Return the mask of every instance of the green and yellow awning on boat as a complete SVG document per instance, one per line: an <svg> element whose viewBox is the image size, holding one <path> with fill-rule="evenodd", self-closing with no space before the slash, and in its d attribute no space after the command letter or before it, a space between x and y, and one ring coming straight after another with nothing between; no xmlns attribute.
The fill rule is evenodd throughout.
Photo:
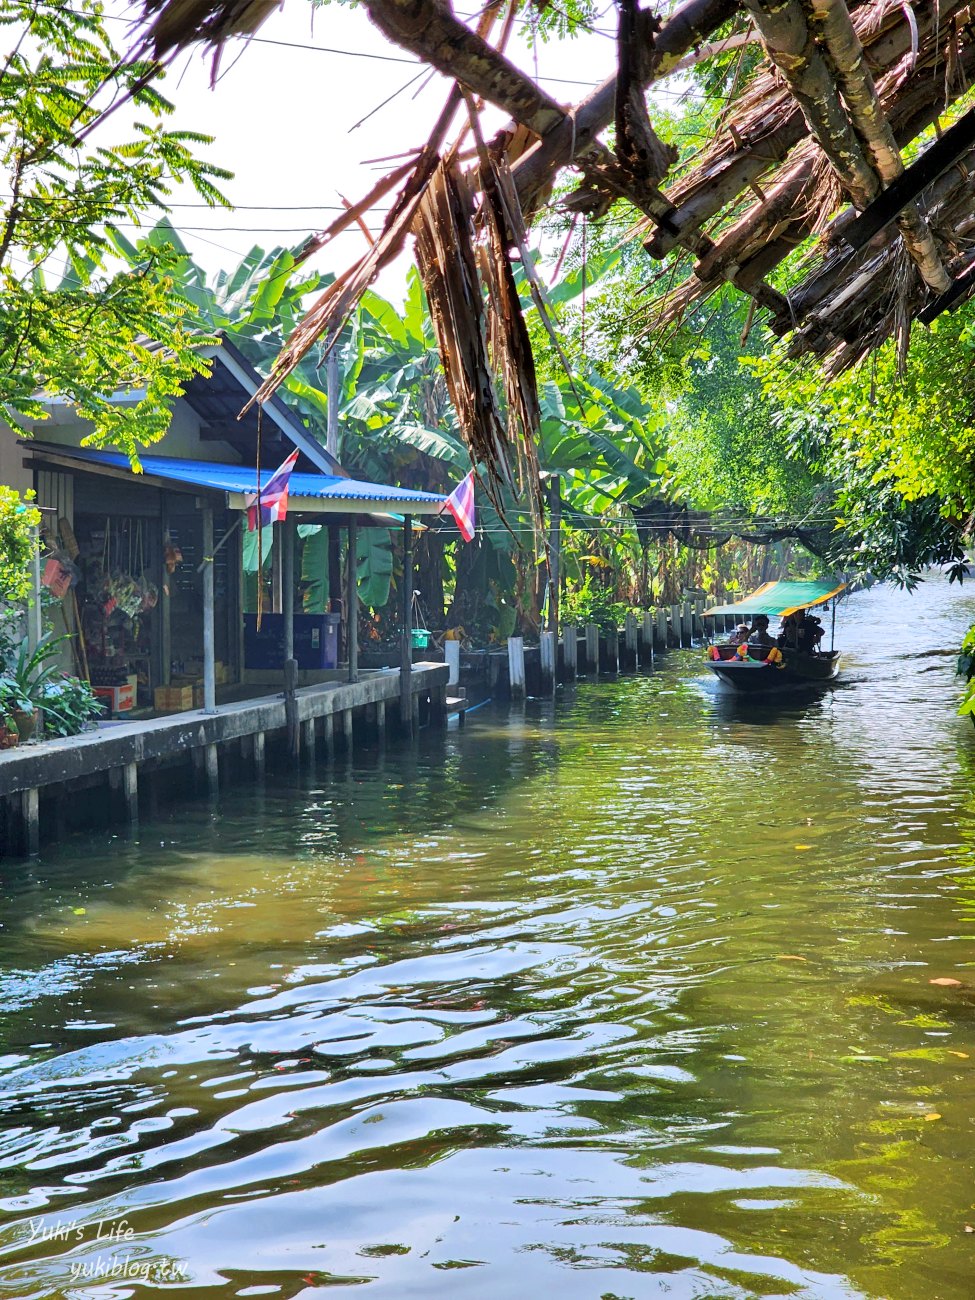
<svg viewBox="0 0 975 1300"><path fill-rule="evenodd" d="M812 581L775 581L766 583L738 602L715 606L704 611L706 616L766 614L770 617L785 617L800 609L808 609L822 604L843 592L847 585L835 578Z"/></svg>

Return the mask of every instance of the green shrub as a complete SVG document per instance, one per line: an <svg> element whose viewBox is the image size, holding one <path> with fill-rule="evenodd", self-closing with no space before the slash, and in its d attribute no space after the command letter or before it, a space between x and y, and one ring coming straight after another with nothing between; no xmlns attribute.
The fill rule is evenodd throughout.
<svg viewBox="0 0 975 1300"><path fill-rule="evenodd" d="M628 604L616 600L611 589L592 584L591 576L587 575L579 589L566 594L562 604L561 619L564 624L583 626L591 623L599 627L601 631L608 632L616 630L621 626L629 610Z"/></svg>
<svg viewBox="0 0 975 1300"><path fill-rule="evenodd" d="M75 735L86 729L104 713L103 706L89 684L75 677L62 676L47 681L44 685L38 702L44 711L45 731L47 735L65 737Z"/></svg>

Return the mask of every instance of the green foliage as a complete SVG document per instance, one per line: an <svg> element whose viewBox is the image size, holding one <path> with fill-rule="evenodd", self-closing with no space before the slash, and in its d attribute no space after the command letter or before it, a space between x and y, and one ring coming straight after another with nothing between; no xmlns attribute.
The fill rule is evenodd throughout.
<svg viewBox="0 0 975 1300"><path fill-rule="evenodd" d="M388 602L393 571L393 559L390 530L377 528L363 528L357 532L357 578L359 599L365 607L375 609L384 606Z"/></svg>
<svg viewBox="0 0 975 1300"><path fill-rule="evenodd" d="M165 130L161 122L172 109L153 84L161 74L154 64L126 61L113 46L103 26L101 6L38 5L31 0L0 0L0 20L10 51L0 73L0 164L6 196L0 214L0 402L13 420L42 420L46 411L35 395L45 391L65 399L93 424L91 444L118 446L136 461L139 448L158 440L168 425L170 401L189 377L205 368L183 323L186 307L172 279L177 256L164 238L128 242L119 227L140 223L146 213L163 208L173 182L189 182L208 204L224 202L215 184L229 173L195 158L193 150L210 139L195 132ZM104 140L106 119L126 99L142 114L127 139ZM59 279L51 274L51 262L64 256L67 268ZM124 406L110 400L120 389L131 394Z"/></svg>
<svg viewBox="0 0 975 1300"><path fill-rule="evenodd" d="M77 678L63 675L49 680L40 692L40 705L44 711L45 731L48 735L63 737L75 735L87 729L104 714L104 707L88 683Z"/></svg>
<svg viewBox="0 0 975 1300"><path fill-rule="evenodd" d="M625 619L628 611L627 603L616 601L613 588L600 585L594 582L591 574L587 574L577 591L567 593L562 603L561 615L563 623L580 627L593 623L603 631L610 632L618 629Z"/></svg>
<svg viewBox="0 0 975 1300"><path fill-rule="evenodd" d="M0 601L10 604L17 604L27 600L31 594L32 586L31 563L37 547L36 532L41 520L40 512L31 504L34 494L29 491L23 500L14 489L0 484Z"/></svg>
<svg viewBox="0 0 975 1300"><path fill-rule="evenodd" d="M61 674L57 660L60 655L60 644L66 637L47 633L31 652L26 639L21 643L16 657L0 681L0 693L5 698L17 698L20 702L10 706L28 711L41 707L44 703L46 690Z"/></svg>
<svg viewBox="0 0 975 1300"><path fill-rule="evenodd" d="M676 481L696 508L754 516L782 515L798 520L817 507L820 483L806 464L790 455L789 439L776 421L776 407L748 362L765 355L765 341L761 331L753 329L746 344L740 341L746 315L739 298L725 293L704 334L686 353L681 377L670 389L674 416L669 440Z"/></svg>
<svg viewBox="0 0 975 1300"><path fill-rule="evenodd" d="M943 319L938 330L915 329L913 345L901 374L893 344L884 345L872 360L825 385L814 363L787 366L777 349L758 368L766 394L776 409L775 421L788 443L788 455L808 465L833 487L837 527L830 558L853 573L889 578L910 588L916 584L920 570L927 564L951 564L953 576L960 576L964 548L959 524L975 507L975 432L969 388L974 356L971 307Z"/></svg>

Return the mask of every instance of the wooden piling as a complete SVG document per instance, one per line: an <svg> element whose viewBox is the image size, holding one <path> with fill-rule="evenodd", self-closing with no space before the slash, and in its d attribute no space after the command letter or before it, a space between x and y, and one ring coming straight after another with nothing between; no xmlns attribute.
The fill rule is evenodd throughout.
<svg viewBox="0 0 975 1300"><path fill-rule="evenodd" d="M645 665L653 662L654 638L655 631L654 624L654 617L652 611L646 610L643 614L641 628L641 634L639 650L640 664Z"/></svg>
<svg viewBox="0 0 975 1300"><path fill-rule="evenodd" d="M447 726L447 684L442 684L431 688L429 695L429 724L432 730L445 730Z"/></svg>
<svg viewBox="0 0 975 1300"><path fill-rule="evenodd" d="M656 641L658 648L666 650L668 643L668 621L667 610L665 606L660 606L656 608L655 617Z"/></svg>
<svg viewBox="0 0 975 1300"><path fill-rule="evenodd" d="M695 634L700 637L704 636L705 629L704 624L704 610L706 606L706 601L700 597L695 597L693 603L693 626Z"/></svg>
<svg viewBox="0 0 975 1300"><path fill-rule="evenodd" d="M301 722L301 747L304 760L313 764L316 756L316 744L315 721L313 717Z"/></svg>
<svg viewBox="0 0 975 1300"><path fill-rule="evenodd" d="M540 636L540 662L542 686L543 691L550 693L555 690L556 676L556 633L552 631L541 631Z"/></svg>
<svg viewBox="0 0 975 1300"><path fill-rule="evenodd" d="M204 763L208 793L211 797L215 797L219 791L219 769L218 746L214 743L204 746Z"/></svg>
<svg viewBox="0 0 975 1300"><path fill-rule="evenodd" d="M670 639L671 643L677 646L681 646L681 635L682 631L681 614L680 606L677 604L673 604L669 607L670 621Z"/></svg>
<svg viewBox="0 0 975 1300"><path fill-rule="evenodd" d="M461 642L454 640L445 640L443 645L445 660L449 670L448 685L455 685L459 683Z"/></svg>
<svg viewBox="0 0 975 1300"><path fill-rule="evenodd" d="M525 697L525 672L524 639L520 637L509 637L507 642L510 692L512 699L520 699Z"/></svg>
<svg viewBox="0 0 975 1300"><path fill-rule="evenodd" d="M109 783L115 801L121 810L124 818L130 824L137 824L139 811L138 802L138 766L133 762L109 770Z"/></svg>
<svg viewBox="0 0 975 1300"><path fill-rule="evenodd" d="M586 624L585 630L586 666L587 673L597 674L599 667L599 628L594 624Z"/></svg>
<svg viewBox="0 0 975 1300"><path fill-rule="evenodd" d="M566 679L571 680L576 679L578 668L578 629L574 623L563 627L562 634L563 660L563 669Z"/></svg>
<svg viewBox="0 0 975 1300"><path fill-rule="evenodd" d="M638 658L638 648L639 626L635 615L630 611L625 617L624 634L625 667L631 670L637 668Z"/></svg>
<svg viewBox="0 0 975 1300"><path fill-rule="evenodd" d="M35 788L22 791L20 799L21 833L21 844L24 855L29 857L38 855L40 847L39 812L39 791Z"/></svg>
<svg viewBox="0 0 975 1300"><path fill-rule="evenodd" d="M682 605L681 612L682 626L681 641L683 646L688 647L692 646L693 634L693 607L692 603L689 599L685 599Z"/></svg>

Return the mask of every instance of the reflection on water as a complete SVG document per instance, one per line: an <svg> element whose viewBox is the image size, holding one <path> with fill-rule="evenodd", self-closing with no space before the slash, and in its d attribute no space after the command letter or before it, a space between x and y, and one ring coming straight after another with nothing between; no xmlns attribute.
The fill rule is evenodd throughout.
<svg viewBox="0 0 975 1300"><path fill-rule="evenodd" d="M717 697L696 656L672 653L653 675L582 685L556 704L474 716L466 732L314 774L285 773L142 827L139 837L76 839L31 868L7 869L0 890L0 1297L127 1296L175 1288L195 1296L300 1296L343 1285L390 1297L608 1297L971 1300L975 1195L967 1156L975 1097L975 993L970 928L975 915L972 808L975 732L954 715L953 660L926 653L958 642L975 598L932 580L915 599L882 590L854 598L841 624L847 654L845 684L803 707L739 705Z"/></svg>

